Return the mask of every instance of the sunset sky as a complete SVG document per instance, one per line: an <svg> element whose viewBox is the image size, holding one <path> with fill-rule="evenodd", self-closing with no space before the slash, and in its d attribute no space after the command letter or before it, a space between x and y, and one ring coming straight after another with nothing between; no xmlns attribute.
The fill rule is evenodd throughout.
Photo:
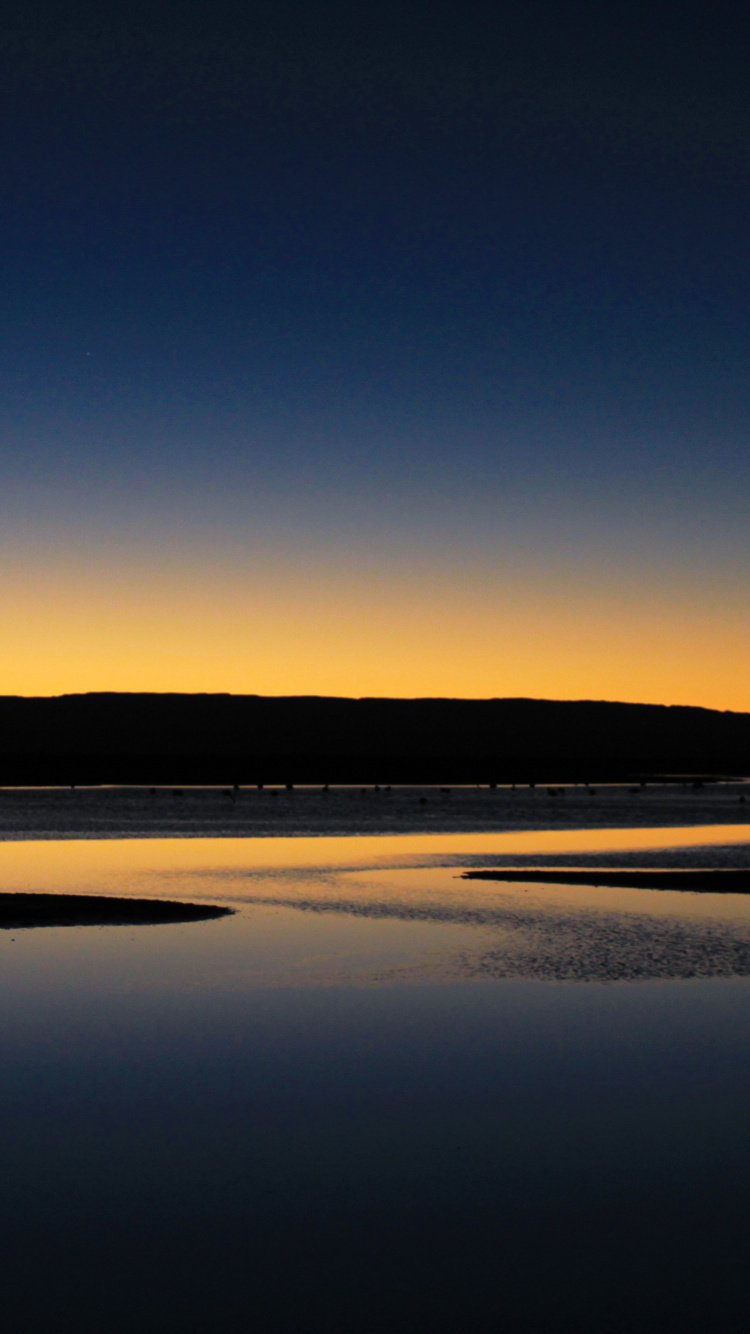
<svg viewBox="0 0 750 1334"><path fill-rule="evenodd" d="M266 0L97 5L10 0L0 61L0 240L3 274L0 314L0 695L97 690L173 690L276 694L520 696L633 700L750 710L750 444L747 24L738 5L674 3L337 3Z"/></svg>

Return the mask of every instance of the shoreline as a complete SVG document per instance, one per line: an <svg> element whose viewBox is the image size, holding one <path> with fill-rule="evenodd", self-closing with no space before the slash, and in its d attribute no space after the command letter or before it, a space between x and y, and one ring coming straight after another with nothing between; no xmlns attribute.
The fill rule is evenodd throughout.
<svg viewBox="0 0 750 1334"><path fill-rule="evenodd" d="M663 783L636 787L621 785L518 788L423 787L369 788L143 788L121 787L81 788L0 788L0 842L44 839L340 837L370 835L477 833L569 829L689 827L704 825L746 825L750 842L750 801L748 784L727 782L700 786L682 783Z"/></svg>

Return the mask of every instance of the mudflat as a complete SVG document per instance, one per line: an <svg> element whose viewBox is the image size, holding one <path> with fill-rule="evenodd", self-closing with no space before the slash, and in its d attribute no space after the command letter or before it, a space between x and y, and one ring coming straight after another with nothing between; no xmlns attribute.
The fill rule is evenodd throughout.
<svg viewBox="0 0 750 1334"><path fill-rule="evenodd" d="M462 879L509 882L581 885L600 887L627 888L692 892L742 894L750 893L750 871L743 869L669 869L647 868L640 870L559 870L542 867L536 870L527 868L520 869L506 868L474 870L463 873Z"/></svg>
<svg viewBox="0 0 750 1334"><path fill-rule="evenodd" d="M183 903L163 900L70 894L16 892L0 894L0 929L19 929L56 926L89 926L175 923L206 920L231 915L232 909L210 904Z"/></svg>

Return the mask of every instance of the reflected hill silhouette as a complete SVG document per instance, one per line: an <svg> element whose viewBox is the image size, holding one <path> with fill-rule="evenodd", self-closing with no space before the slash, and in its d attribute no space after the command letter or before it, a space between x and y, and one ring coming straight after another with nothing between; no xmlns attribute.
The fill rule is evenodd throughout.
<svg viewBox="0 0 750 1334"><path fill-rule="evenodd" d="M744 775L750 771L750 715L689 707L587 701L333 698L312 696L270 697L221 694L93 693L46 698L0 697L0 785L94 784L339 783L460 784L464 783L599 782L665 775Z"/></svg>

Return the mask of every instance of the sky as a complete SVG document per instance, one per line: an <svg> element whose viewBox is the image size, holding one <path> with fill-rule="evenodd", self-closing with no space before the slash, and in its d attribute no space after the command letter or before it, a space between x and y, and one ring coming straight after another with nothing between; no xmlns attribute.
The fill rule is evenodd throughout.
<svg viewBox="0 0 750 1334"><path fill-rule="evenodd" d="M617 699L750 710L749 181L748 26L737 4L459 2L346 4L313 0L100 4L8 0L0 63L0 694L47 695L86 690L229 691L233 693Z"/></svg>

